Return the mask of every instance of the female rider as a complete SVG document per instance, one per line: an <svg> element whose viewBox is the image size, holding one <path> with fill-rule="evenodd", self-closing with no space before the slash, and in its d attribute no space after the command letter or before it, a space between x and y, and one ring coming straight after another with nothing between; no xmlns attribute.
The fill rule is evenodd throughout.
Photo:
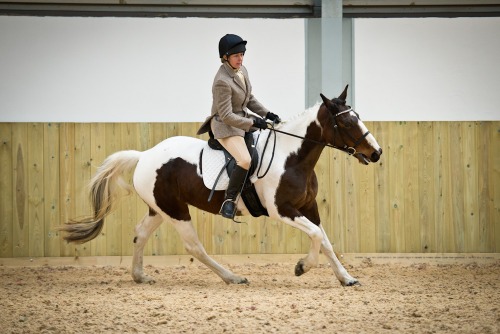
<svg viewBox="0 0 500 334"><path fill-rule="evenodd" d="M198 134L202 134L211 130L215 139L236 159L236 166L231 175L223 204L220 211L221 215L227 218L233 219L236 211L236 200L245 181L251 164L251 157L244 140L245 133L256 129L267 129L266 118L278 124L280 120L277 115L270 112L254 97L246 68L242 65L246 48L247 41L234 34L227 34L219 40L219 56L222 63L215 77L212 88L213 100L211 114L199 129ZM247 108L262 117L257 117L248 113Z"/></svg>

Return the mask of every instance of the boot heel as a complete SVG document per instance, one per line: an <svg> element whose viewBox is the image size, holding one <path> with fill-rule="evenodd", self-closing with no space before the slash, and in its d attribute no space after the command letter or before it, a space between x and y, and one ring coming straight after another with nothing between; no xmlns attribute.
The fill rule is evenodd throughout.
<svg viewBox="0 0 500 334"><path fill-rule="evenodd" d="M234 218L236 209L234 200L229 199L225 201L224 202L220 210L220 214L224 217L229 219L233 219Z"/></svg>

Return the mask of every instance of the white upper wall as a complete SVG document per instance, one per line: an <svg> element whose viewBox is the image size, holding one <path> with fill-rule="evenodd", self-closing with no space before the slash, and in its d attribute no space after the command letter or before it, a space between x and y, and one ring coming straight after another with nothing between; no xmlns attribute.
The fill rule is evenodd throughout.
<svg viewBox="0 0 500 334"><path fill-rule="evenodd" d="M0 122L181 122L202 121L210 113L212 80L219 66L217 46L220 37L227 33L239 34L248 41L245 64L249 71L255 95L269 109L286 119L304 110L304 23L302 19L278 20L269 19L133 18L16 17L0 16ZM355 107L365 120L500 120L500 18L458 18L450 19L355 19Z"/></svg>
<svg viewBox="0 0 500 334"><path fill-rule="evenodd" d="M386 121L403 120L407 121L490 120L500 120L500 18L429 18L407 19L356 19L355 24L355 74L356 108L363 115L363 119Z"/></svg>
<svg viewBox="0 0 500 334"><path fill-rule="evenodd" d="M221 64L218 55L218 41L226 33L238 34L248 41L244 64L248 69L255 96L269 109L277 113L294 115L304 110L304 29L302 20L227 19L133 18L0 17L0 122L20 121L41 122L178 122L203 121L210 113L212 100L211 89L215 74Z"/></svg>

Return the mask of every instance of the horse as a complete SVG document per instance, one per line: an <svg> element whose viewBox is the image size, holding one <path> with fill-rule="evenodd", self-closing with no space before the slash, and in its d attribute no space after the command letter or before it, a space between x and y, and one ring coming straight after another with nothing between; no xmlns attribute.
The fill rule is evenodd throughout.
<svg viewBox="0 0 500 334"><path fill-rule="evenodd" d="M254 177L252 181L261 204L267 211L269 217L299 229L307 234L311 241L310 251L295 265L295 275L300 276L318 265L320 251L326 256L336 277L343 286L359 285L358 280L351 276L339 261L321 223L316 199L318 183L314 168L324 148L331 147L341 150L354 157L362 164L367 165L378 161L382 153L382 149L354 110L346 104L347 86L338 97L331 100L320 94L323 101L292 119L253 133L257 151L261 153L260 160L268 169L263 177ZM60 229L64 232L64 239L69 242L84 243L98 236L103 227L105 217L110 214L115 207L116 202L123 193L120 188L132 191L132 186L123 180L122 174L135 169L132 180L136 192L148 207L148 211L135 228L134 249L132 265L132 279L138 283L151 283L155 280L143 272L143 249L152 232L165 221L169 221L175 228L189 253L214 272L227 284L248 284L248 280L233 273L209 256L197 236L188 207L190 205L213 214L218 214L224 198L224 191L213 191L211 201L207 200L211 192L204 184L201 173L200 154L207 145L206 141L195 137L175 136L166 139L146 151L126 150L114 153L106 158L90 182L90 193L93 215L85 218L67 221ZM249 211L240 199L237 204L237 215L248 215ZM266 140L273 137L274 150L268 149L265 153Z"/></svg>

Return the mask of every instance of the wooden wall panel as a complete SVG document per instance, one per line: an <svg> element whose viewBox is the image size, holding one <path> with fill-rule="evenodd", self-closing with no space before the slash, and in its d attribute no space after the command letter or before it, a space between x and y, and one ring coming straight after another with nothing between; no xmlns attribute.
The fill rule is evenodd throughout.
<svg viewBox="0 0 500 334"><path fill-rule="evenodd" d="M367 253L376 251L375 227L374 220L375 212L374 201L376 192L374 179L375 167L377 164L368 168L366 168L358 163L357 164L359 171L359 188L356 189L357 194L356 203L364 203L364 209L359 211L359 246L356 251L361 252L365 252ZM369 129L373 129L373 122L365 122L365 124Z"/></svg>
<svg viewBox="0 0 500 334"><path fill-rule="evenodd" d="M449 147L449 128L454 124L444 124L438 123L434 125L433 139L434 137L434 155L432 158L434 163L433 170L434 173L433 178L434 182L432 190L434 191L435 208L432 223L433 230L428 231L433 234L429 250L431 253L438 252L447 252L447 244L454 244L454 235L445 227L452 221L451 210L451 193L448 186L450 180L449 176L451 172L451 167L449 163L450 152ZM443 239L444 235L447 238Z"/></svg>
<svg viewBox="0 0 500 334"><path fill-rule="evenodd" d="M341 221L345 221L344 209L341 205L341 201L339 199L342 197L344 180L343 173L343 160L340 158L344 156L341 152L334 150L328 150L322 154L328 154L330 157L330 176L327 180L329 181L324 185L320 186L321 189L327 187L330 191L329 196L331 207L328 216L321 216L323 219L322 223L324 226L325 231L329 237L330 241L335 249L343 248L345 243L344 238L342 226L344 225L337 222ZM322 194L326 193L323 189Z"/></svg>
<svg viewBox="0 0 500 334"><path fill-rule="evenodd" d="M60 151L59 147L60 137L60 124L48 123L45 126L43 142L44 142L43 155L44 159L44 171L43 176L44 186L43 190L45 207L44 215L45 237L44 246L45 244L44 256L51 257L60 256L60 245L61 241L59 233L56 228L61 222L60 188L59 184L60 168ZM82 202L81 211L76 213L79 215L88 214L88 203ZM91 175L89 174L78 178L81 184L87 183ZM82 192L84 189L75 189L77 194ZM82 138L81 134L76 138ZM89 138L84 137L87 141Z"/></svg>
<svg viewBox="0 0 500 334"><path fill-rule="evenodd" d="M91 125L87 123L83 123L79 124L75 124L75 134L74 159L75 165L75 217L81 217L88 216L91 211L90 209L90 202L88 192L88 184L92 176L91 135ZM89 256L92 254L91 249L91 243L75 246L78 256Z"/></svg>
<svg viewBox="0 0 500 334"><path fill-rule="evenodd" d="M479 238L479 213L478 215L479 205L478 172L479 172L478 167L479 163L477 159L476 142L476 133L477 125L473 122L467 122L462 129L463 147L464 145L463 158L464 180L463 200L464 202L464 223L462 232L464 236L464 251L468 252L475 247L474 246Z"/></svg>
<svg viewBox="0 0 500 334"><path fill-rule="evenodd" d="M390 212L389 192L391 177L389 166L390 162L389 157L391 152L389 147L390 143L389 138L390 129L393 123L376 123L372 131L383 150L380 162L376 167L376 171L374 179L376 186L376 192L374 200L375 213L374 222L376 229L376 233L375 237L376 241L376 248L375 252L391 252L391 237L389 220ZM341 193L339 198L342 198L343 194Z"/></svg>
<svg viewBox="0 0 500 334"><path fill-rule="evenodd" d="M30 123L28 126L28 145L27 149L29 153L27 157L27 161L28 169L27 173L28 187L28 223L29 245L28 250L29 256L35 256L44 252L46 239L45 235L44 212L45 207L44 200L44 158L43 154L44 150L44 125L40 123Z"/></svg>
<svg viewBox="0 0 500 334"><path fill-rule="evenodd" d="M488 202L493 198L493 180L492 176L494 171L490 170L493 165L493 152L489 150L491 131L491 123L485 122L478 122L477 126L476 137L476 147L472 149L476 152L477 169L478 195L478 207L476 213L478 222L480 246L482 250L494 247L494 233L488 233L488 231L494 231L492 212L489 208Z"/></svg>
<svg viewBox="0 0 500 334"><path fill-rule="evenodd" d="M75 190L75 163L74 159L75 135L75 124L71 123L60 124L60 134L59 149L60 153L59 168L59 184L60 206L61 210L60 220L57 225L76 217L75 205L78 198L80 198L83 194L77 194ZM82 246L67 243L60 237L60 256L78 256L78 249Z"/></svg>
<svg viewBox="0 0 500 334"><path fill-rule="evenodd" d="M405 208L404 205L403 195L406 190L405 173L404 167L405 165L405 148L403 144L404 140L404 127L402 122L394 122L389 131L389 142L387 147L388 161L390 168L389 193L389 216L390 242L390 252L398 253L403 252L405 245L404 213Z"/></svg>
<svg viewBox="0 0 500 334"><path fill-rule="evenodd" d="M490 132L491 140L490 139L489 155L492 160L492 164L488 170L491 176L491 181L492 189L489 193L488 203L490 203L489 208L491 213L490 218L489 228L487 233L492 233L492 229L494 232L494 238L493 242L494 248L497 252L500 252L500 180L500 154L497 154L500 150L498 146L500 142L500 125L496 123L491 126ZM489 202L492 198L494 203Z"/></svg>
<svg viewBox="0 0 500 334"><path fill-rule="evenodd" d="M119 204L121 206L112 212L109 217L113 223L105 224L103 230L106 241L106 255L121 255L121 242L122 220L122 210L124 202L122 197ZM105 155L108 156L115 152L121 150L121 128L119 123L109 123L105 125Z"/></svg>
<svg viewBox="0 0 500 334"><path fill-rule="evenodd" d="M359 186L357 177L356 176L356 170L358 166L358 160L344 156L345 160L345 168L344 172L345 182L344 197L339 198L345 209L345 215L347 218L345 229L345 247L347 253L359 248L360 225L361 221L360 220L357 199L357 191Z"/></svg>
<svg viewBox="0 0 500 334"><path fill-rule="evenodd" d="M443 235L443 239L445 246L445 252L449 249L455 248L460 252L465 252L464 241L464 189L465 178L464 161L464 144L462 134L462 129L466 123L453 123L450 129L449 143L445 143L446 145L445 149L450 152L450 161L445 162L449 167L450 172L444 175L449 190L448 203L451 203L451 219L447 219L445 222L447 228L445 233L446 239Z"/></svg>
<svg viewBox="0 0 500 334"><path fill-rule="evenodd" d="M0 123L0 257L13 257L13 244L14 208L14 196L15 196L13 180L14 171L13 156L13 146L12 136L13 126L10 124Z"/></svg>
<svg viewBox="0 0 500 334"><path fill-rule="evenodd" d="M417 135L419 139L416 143L418 155L418 160L414 163L418 169L417 182L418 180L418 211L414 220L419 227L420 232L419 237L420 241L419 248L421 252L436 252L435 227L435 211L438 204L436 200L436 196L439 198L435 190L441 188L441 186L434 176L434 161L439 160L439 154L435 148L433 127L433 123L427 122L418 122L417 127Z"/></svg>
<svg viewBox="0 0 500 334"><path fill-rule="evenodd" d="M415 122L405 122L403 125L403 131L404 167L404 188L403 195L404 209L402 219L405 236L405 245L404 250L407 252L421 252L421 240L419 212L420 212L419 205L420 204L419 197L419 178L418 171L419 151L418 147L419 142L414 139L418 137L418 124Z"/></svg>
<svg viewBox="0 0 500 334"><path fill-rule="evenodd" d="M13 167L12 176L13 192L11 195L13 199L13 243L13 257L24 257L29 256L29 227L28 204L28 168L27 164L28 148L28 124L22 123L13 124L12 137L12 153Z"/></svg>
<svg viewBox="0 0 500 334"><path fill-rule="evenodd" d="M103 162L107 155L105 149L105 145L106 139L105 135L106 131L106 124L98 123L92 123L91 126L91 141L90 139L91 145L91 175L95 174L98 167ZM101 235L90 242L90 248L91 256L98 256L107 255L107 247L106 242L107 240L104 234L106 230L104 227ZM88 196L88 190L84 192L84 196ZM89 207L88 214L90 214L92 209L93 208ZM112 224L116 222L108 221L106 222ZM87 182L90 182L90 178Z"/></svg>
<svg viewBox="0 0 500 334"><path fill-rule="evenodd" d="M369 166L360 165L356 159L338 151L325 149L316 169L319 183L318 206L323 225L337 252L428 252L500 252L500 122L366 122L384 150L381 160ZM0 123L0 257L132 255L134 227L147 212L147 207L135 193L122 198L118 208L107 220L101 235L89 243L82 245L67 245L55 228L68 219L85 216L91 213L87 185L98 167L108 155L123 149L146 150L169 136L180 135L193 136L200 123L117 123L109 124ZM214 254L291 253L307 253L310 243L309 238L301 232L269 218L241 217L240 224L191 208L194 225L208 253ZM145 255L187 254L173 226L165 222L154 232L145 249ZM131 182L132 173L124 177Z"/></svg>

